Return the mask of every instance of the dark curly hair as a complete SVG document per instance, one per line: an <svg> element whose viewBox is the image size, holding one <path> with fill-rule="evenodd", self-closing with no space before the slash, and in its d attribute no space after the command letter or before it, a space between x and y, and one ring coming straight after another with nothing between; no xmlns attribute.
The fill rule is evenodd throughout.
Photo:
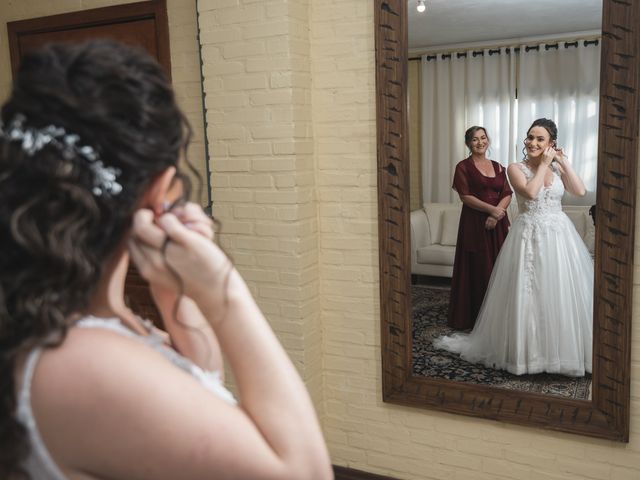
<svg viewBox="0 0 640 480"><path fill-rule="evenodd" d="M20 143L0 136L0 342L0 478L25 474L20 466L29 449L25 430L15 417L16 395L14 376L17 356L39 345L57 345L62 341L76 314L86 308L101 276L104 264L122 243L144 191L152 179L170 166L177 166L182 154L185 158L191 130L177 104L170 84L158 63L141 50L104 40L73 45L51 44L24 57L9 97L1 111L2 123L7 125L18 116L26 118L25 127L37 129L53 125L78 135L83 145L91 145L105 165L121 170L117 180L123 189L118 195L96 195L92 193L94 174L86 161L80 158L65 158L59 149L49 146L29 155ZM190 188L188 179L179 173L186 196Z"/></svg>
<svg viewBox="0 0 640 480"><path fill-rule="evenodd" d="M550 119L544 118L538 118L533 122L527 131L527 136L533 127L541 127L545 129L549 133L551 141L555 144L557 143L558 130L556 125L554 121ZM523 151L524 159L527 160L526 147L521 151Z"/></svg>

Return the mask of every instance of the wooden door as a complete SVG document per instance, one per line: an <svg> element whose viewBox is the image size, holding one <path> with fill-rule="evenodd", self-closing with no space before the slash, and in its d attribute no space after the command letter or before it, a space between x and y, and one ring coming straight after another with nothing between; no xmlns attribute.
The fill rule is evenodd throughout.
<svg viewBox="0 0 640 480"><path fill-rule="evenodd" d="M48 42L77 42L89 39L102 38L116 39L122 42L143 47L156 58L170 76L171 71L168 22L166 8L166 0L147 1L88 10L11 22L7 23L12 72L15 73L23 54Z"/></svg>
<svg viewBox="0 0 640 480"><path fill-rule="evenodd" d="M49 42L81 42L89 39L104 38L114 39L125 43L142 47L155 57L164 68L169 78L171 73L168 22L166 8L166 0L155 0L141 2L11 22L7 23L12 73L16 72L22 55ZM149 293L148 285L132 266L127 275L125 290L127 302L132 309L142 317L151 319L156 325L161 326L161 320Z"/></svg>

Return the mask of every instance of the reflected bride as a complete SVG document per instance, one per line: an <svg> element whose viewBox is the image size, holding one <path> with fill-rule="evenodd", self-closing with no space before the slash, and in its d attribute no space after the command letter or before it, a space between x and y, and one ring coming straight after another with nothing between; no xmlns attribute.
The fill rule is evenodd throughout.
<svg viewBox="0 0 640 480"><path fill-rule="evenodd" d="M517 197L520 213L513 222L496 262L485 298L474 328L470 334L456 334L435 339L434 346L459 354L465 360L508 371L516 375L548 372L578 377L592 372L593 260L571 221L562 210L561 200L565 191L581 197L585 192L584 185L556 144L557 130L555 123L547 119L537 119L529 129L525 143L526 155L524 161L508 166L508 176Z"/></svg>

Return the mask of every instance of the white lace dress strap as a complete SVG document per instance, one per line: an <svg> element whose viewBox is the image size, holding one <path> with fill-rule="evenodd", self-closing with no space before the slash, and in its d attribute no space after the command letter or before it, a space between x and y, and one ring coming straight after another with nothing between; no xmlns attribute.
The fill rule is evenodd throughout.
<svg viewBox="0 0 640 480"><path fill-rule="evenodd" d="M228 403L235 405L237 402L232 393L227 390L223 385L221 379L221 375L219 371L205 371L188 359L180 354L176 351L165 344L165 338L158 333L149 321L143 321L146 329L149 333L145 336L137 334L124 326L118 318L101 318L89 316L77 321L76 326L82 328L104 328L134 339L141 341L151 348L155 350L177 367L192 375L197 380L207 389Z"/></svg>
<svg viewBox="0 0 640 480"><path fill-rule="evenodd" d="M17 396L16 418L26 427L30 448L30 452L22 465L33 480L68 480L53 460L44 443L36 423L31 404L31 385L37 363L42 353L42 347L35 347L28 355L26 359L20 389ZM118 318L101 318L89 316L78 321L75 327L84 328L102 328L142 342L162 355L174 365L188 373L201 383L205 388L229 404L237 404L233 394L223 386L219 371L205 371L164 343L164 338L150 326L150 322L145 322L149 332L147 336L137 334L124 326Z"/></svg>
<svg viewBox="0 0 640 480"><path fill-rule="evenodd" d="M48 451L37 427L33 413L31 403L31 384L36 365L41 355L42 351L42 347L36 347L28 355L25 364L20 388L17 398L17 405L16 416L26 429L30 446L30 452L23 464L24 469L28 472L32 480L66 480L66 477L53 460Z"/></svg>
<svg viewBox="0 0 640 480"><path fill-rule="evenodd" d="M520 169L524 174L526 179L528 180L533 177L533 173L531 170L527 165L525 161L522 161L517 163L517 164Z"/></svg>

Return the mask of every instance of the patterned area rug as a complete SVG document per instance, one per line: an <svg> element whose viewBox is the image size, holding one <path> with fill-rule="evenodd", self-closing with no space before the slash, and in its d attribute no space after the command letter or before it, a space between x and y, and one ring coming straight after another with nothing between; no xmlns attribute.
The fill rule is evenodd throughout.
<svg viewBox="0 0 640 480"><path fill-rule="evenodd" d="M556 374L514 375L502 370L497 370L464 361L457 355L443 350L435 349L432 344L433 339L455 331L446 325L449 297L449 288L417 285L412 285L413 322L413 374L418 375L449 379L461 382L492 385L501 388L546 394L575 399L587 400L591 398L591 374L581 378L568 377Z"/></svg>

